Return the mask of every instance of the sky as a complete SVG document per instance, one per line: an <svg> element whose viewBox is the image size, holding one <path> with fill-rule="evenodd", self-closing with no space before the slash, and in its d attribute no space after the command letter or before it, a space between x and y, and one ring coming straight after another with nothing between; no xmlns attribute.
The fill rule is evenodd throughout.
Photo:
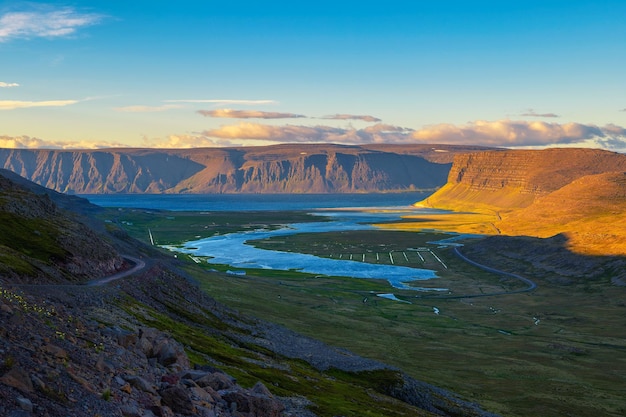
<svg viewBox="0 0 626 417"><path fill-rule="evenodd" d="M325 143L358 144L374 143L483 145L514 148L593 147L626 153L626 1L499 0L273 1L188 1L134 0L29 2L0 0L0 148L206 147L247 146L287 143Z"/></svg>

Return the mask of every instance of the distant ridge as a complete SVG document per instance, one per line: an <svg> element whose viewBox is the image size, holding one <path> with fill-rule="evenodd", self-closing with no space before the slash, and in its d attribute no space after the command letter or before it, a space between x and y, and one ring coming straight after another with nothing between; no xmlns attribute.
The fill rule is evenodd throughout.
<svg viewBox="0 0 626 417"><path fill-rule="evenodd" d="M60 192L82 194L127 193L338 193L434 190L445 183L454 155L488 149L479 147L440 145L378 145L348 146L328 144L288 144L261 147L176 149L33 150L29 149L0 149L0 168L5 168L43 186Z"/></svg>

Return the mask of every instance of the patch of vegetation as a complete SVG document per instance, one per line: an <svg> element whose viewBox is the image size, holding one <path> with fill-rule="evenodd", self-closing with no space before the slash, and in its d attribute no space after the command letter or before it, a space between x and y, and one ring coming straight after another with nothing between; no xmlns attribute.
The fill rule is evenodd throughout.
<svg viewBox="0 0 626 417"><path fill-rule="evenodd" d="M127 298L119 306L145 324L166 332L186 346L188 356L194 363L202 365L210 364L221 368L237 379L238 383L245 387L250 387L260 380L275 394L281 396L303 396L312 401L312 411L321 416L330 416L339 415L356 417L361 416L399 417L404 416L433 416L431 414L385 395L385 391L378 391L378 386L372 384L370 373L333 372L330 374L319 372L303 361L279 357L266 349L250 343L241 343L208 331L203 321L182 323L145 305ZM377 376L387 374L382 370Z"/></svg>
<svg viewBox="0 0 626 417"><path fill-rule="evenodd" d="M9 274L13 273L19 276L34 276L37 272L37 268L31 263L26 260L23 255L13 249L6 246L0 246L0 273Z"/></svg>
<svg viewBox="0 0 626 417"><path fill-rule="evenodd" d="M68 404L70 401L62 387L54 387L47 383L45 386L39 388L43 394L51 400L57 403L62 404Z"/></svg>
<svg viewBox="0 0 626 417"><path fill-rule="evenodd" d="M106 401L110 401L112 397L112 394L110 389L106 389L106 390L102 392L101 397L102 399Z"/></svg>
<svg viewBox="0 0 626 417"><path fill-rule="evenodd" d="M0 223L12 226L3 229L3 232L0 236L0 245L7 247L31 257L47 263L52 259L63 259L68 254L59 245L57 240L59 235L58 228L46 220L35 218L28 218L4 211L0 211Z"/></svg>
<svg viewBox="0 0 626 417"><path fill-rule="evenodd" d="M8 355L4 357L2 364L0 368L4 371L10 370L11 369L15 366L16 362L15 358L11 355Z"/></svg>
<svg viewBox="0 0 626 417"><path fill-rule="evenodd" d="M262 211L241 213L220 211L210 212L176 212L140 209L115 209L109 208L103 210L98 216L108 222L108 227L113 228L115 224L125 230L134 237L151 245L150 232L155 243L159 245L177 245L189 241L224 234L247 230L253 230L262 228L273 229L285 224L298 222L327 221L324 217L311 215L303 211L281 212Z"/></svg>

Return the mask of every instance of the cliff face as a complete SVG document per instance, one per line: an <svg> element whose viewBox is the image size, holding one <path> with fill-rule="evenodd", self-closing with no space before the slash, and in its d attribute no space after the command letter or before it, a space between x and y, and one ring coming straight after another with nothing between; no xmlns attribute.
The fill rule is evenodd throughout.
<svg viewBox="0 0 626 417"><path fill-rule="evenodd" d="M99 193L323 193L402 191L417 189L434 189L444 185L454 154L473 151L476 147L430 146L422 145L404 146L278 145L266 147L230 148L212 148L177 150L149 149L57 150L0 149L0 166L39 184L58 191L82 194Z"/></svg>
<svg viewBox="0 0 626 417"><path fill-rule="evenodd" d="M569 248L580 253L604 255L610 254L623 255L626 250L626 155L599 150L585 149L550 149L538 151L512 151L484 152L456 157L446 185L426 200L418 204L461 211L474 211L494 214L493 229L504 235L521 235L539 237L549 237L561 234L567 236Z"/></svg>
<svg viewBox="0 0 626 417"><path fill-rule="evenodd" d="M594 149L547 149L539 150L488 151L471 154L459 154L455 158L445 186L427 200L429 205L455 209L467 209L488 208L494 210L509 210L529 206L538 198L547 195L584 176L616 171L626 171L626 155Z"/></svg>
<svg viewBox="0 0 626 417"><path fill-rule="evenodd" d="M194 174L202 169L202 165L173 154L139 150L79 151L1 149L0 160L3 167L45 187L61 192L90 193L141 192L159 192L175 186L178 182Z"/></svg>

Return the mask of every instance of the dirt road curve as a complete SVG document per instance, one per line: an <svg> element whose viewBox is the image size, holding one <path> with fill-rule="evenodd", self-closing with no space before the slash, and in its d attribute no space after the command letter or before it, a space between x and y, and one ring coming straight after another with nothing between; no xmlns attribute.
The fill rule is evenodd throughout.
<svg viewBox="0 0 626 417"><path fill-rule="evenodd" d="M497 274L511 277L519 280L527 284L527 287L522 289L517 290L494 292L490 293L470 294L446 295L423 295L415 296L415 298L427 299L449 299L472 298L488 297L506 295L523 293L535 290L537 287L536 283L529 279L522 276L493 268L483 265L468 258L461 253L457 246L453 250L456 255L464 261L484 270Z"/></svg>
<svg viewBox="0 0 626 417"><path fill-rule="evenodd" d="M461 253L458 247L454 247L454 253L466 262L478 267L484 270L494 273L498 274L512 277L526 283L528 287L520 290L501 292L500 293L488 294L486 295L492 295L513 294L527 292L531 291L537 288L536 283L529 279L516 274L503 271L483 265L470 259L469 259L462 254Z"/></svg>
<svg viewBox="0 0 626 417"><path fill-rule="evenodd" d="M133 267L127 270L105 277L89 281L86 285L91 286L100 286L119 279L124 278L141 270L145 268L146 264L143 260L133 257L126 255L122 255L125 260L135 263Z"/></svg>

